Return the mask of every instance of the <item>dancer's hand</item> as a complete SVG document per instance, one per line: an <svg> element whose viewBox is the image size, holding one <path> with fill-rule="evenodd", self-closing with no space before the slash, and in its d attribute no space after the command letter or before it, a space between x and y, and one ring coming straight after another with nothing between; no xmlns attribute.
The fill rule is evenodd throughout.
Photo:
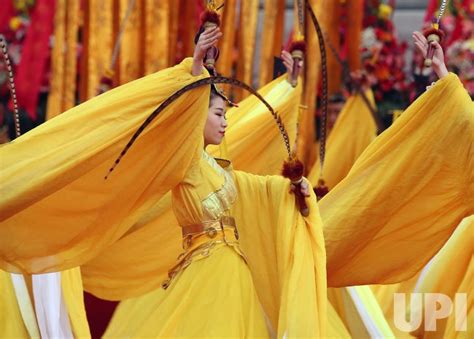
<svg viewBox="0 0 474 339"><path fill-rule="evenodd" d="M192 73L195 76L202 74L202 63L208 49L212 46L216 45L218 41L222 34L218 26L213 26L215 27L210 27L205 30L200 36L198 41L195 47L193 58L193 62Z"/></svg>
<svg viewBox="0 0 474 339"><path fill-rule="evenodd" d="M310 197L310 186L308 182L304 177L302 183L301 181L300 190L301 194L305 197ZM296 185L292 184L290 184L290 191L294 193L296 188Z"/></svg>
<svg viewBox="0 0 474 339"><path fill-rule="evenodd" d="M432 65L433 69L439 78L442 78L448 75L448 71L444 61L444 54L443 50L441 46L438 42L433 42L432 45L434 49L434 54L432 59L433 63ZM418 50L423 56L425 59L427 56L428 46L428 42L426 38L422 33L415 31L412 36L414 40L415 45Z"/></svg>
<svg viewBox="0 0 474 339"><path fill-rule="evenodd" d="M291 82L291 80L295 80L297 79L292 79L292 73L294 62L294 60L291 55L288 51L283 50L281 54L281 57L285 66L287 70L288 78ZM299 64L300 68L304 67L303 66L303 61L300 61Z"/></svg>

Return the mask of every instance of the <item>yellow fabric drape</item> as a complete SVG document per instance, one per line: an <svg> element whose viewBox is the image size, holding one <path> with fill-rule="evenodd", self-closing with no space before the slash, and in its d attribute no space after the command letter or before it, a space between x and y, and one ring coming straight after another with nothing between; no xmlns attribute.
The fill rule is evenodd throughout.
<svg viewBox="0 0 474 339"><path fill-rule="evenodd" d="M84 96L81 99L85 101L94 97L97 93L99 83L101 78L110 67L114 42L113 35L113 27L114 23L113 10L113 1L89 0L86 6L87 12L85 15L86 19L84 23L85 38L84 45L84 56L86 64L81 77L81 81L85 82L84 86L85 90Z"/></svg>
<svg viewBox="0 0 474 339"><path fill-rule="evenodd" d="M52 59L52 71L51 90L49 95L47 111L47 119L51 119L62 112L71 108L75 105L76 101L77 52L77 35L80 22L79 19L81 14L80 10L79 1L63 0L58 2L56 6L55 23L55 35Z"/></svg>
<svg viewBox="0 0 474 339"><path fill-rule="evenodd" d="M283 45L285 22L286 0L278 0L277 6L278 10L276 14L275 30L273 34L273 55L280 56ZM263 85L264 83L260 82L260 85ZM270 77L267 82L270 81Z"/></svg>
<svg viewBox="0 0 474 339"><path fill-rule="evenodd" d="M143 63L144 58L143 51L143 40L144 40L142 27L145 23L143 19L144 11L144 5L142 0L120 0L119 5L119 30L123 19L125 16L131 1L135 1L134 7L125 25L122 42L120 48L120 54L117 60L119 71L119 84L124 84L140 77L144 74Z"/></svg>
<svg viewBox="0 0 474 339"><path fill-rule="evenodd" d="M327 338L350 338L351 336L348 330L333 306L329 301L327 307Z"/></svg>
<svg viewBox="0 0 474 339"><path fill-rule="evenodd" d="M170 8L169 31L169 38L168 42L169 46L168 65L173 65L177 62L176 57L177 48L178 40L178 31L180 20L180 1L172 0L167 0L170 1Z"/></svg>
<svg viewBox="0 0 474 339"><path fill-rule="evenodd" d="M326 154L323 177L329 189L333 188L346 176L357 159L371 142L375 139L377 132L376 124L370 111L360 95L353 95L348 99L341 112L328 138L326 148ZM321 174L320 161L318 159L309 173L308 178L315 187ZM365 92L372 106L374 102L372 91Z"/></svg>
<svg viewBox="0 0 474 339"><path fill-rule="evenodd" d="M307 218L303 218L294 204L294 195L288 194L289 180L279 177L259 177L236 171L236 181L239 199L232 211L241 235L241 247L246 256L261 303L270 321L277 330L277 337L281 337L285 334L289 337L318 337L325 336L327 321L326 261L324 243L319 213L314 194L307 200L311 213Z"/></svg>
<svg viewBox="0 0 474 339"><path fill-rule="evenodd" d="M65 66L64 97L64 105L61 109L61 112L69 109L75 106L76 102L76 89L77 67L77 46L78 42L77 39L81 13L80 8L80 3L77 1L67 1L66 26L66 47Z"/></svg>
<svg viewBox="0 0 474 339"><path fill-rule="evenodd" d="M323 219L328 260L328 286L340 286L398 282L408 279L421 269L432 256L442 247L462 218L473 213L474 207L473 154L474 116L473 103L456 75L449 74L413 103L396 122L373 142L358 159L345 179L320 201L320 211Z"/></svg>
<svg viewBox="0 0 474 339"><path fill-rule="evenodd" d="M450 317L446 325L445 334L446 337L455 338L472 338L474 335L474 330L472 325L474 322L474 299L472 295L473 288L474 274L474 266L471 256L471 261L465 276L458 288L458 293L467 293L467 303L466 307L467 311L467 316L466 321L467 327L467 331L457 331L454 317Z"/></svg>
<svg viewBox="0 0 474 339"><path fill-rule="evenodd" d="M151 75L125 86L119 87L78 106L25 134L0 148L0 156L4 165L0 173L3 191L0 206L0 268L11 272L39 273L62 270L81 265L119 238L137 221L139 216L161 198L181 177L197 152L207 111L210 89L203 87L186 93L165 110L145 131L109 179L105 182L104 177L117 156L135 131L155 108L179 88L205 76L191 77L191 59L186 59L182 64ZM159 147L166 144L166 148Z"/></svg>
<svg viewBox="0 0 474 339"><path fill-rule="evenodd" d="M199 29L200 20L198 20L200 13L196 12L198 8L196 3L189 2L188 0L181 0L179 19L179 38L181 41L181 47L180 54L178 54L178 61L183 58L188 56L192 56L194 51L195 46L194 41L195 36Z"/></svg>
<svg viewBox="0 0 474 339"><path fill-rule="evenodd" d="M362 29L364 10L364 0L347 0L347 13L351 14L346 16L347 23L346 30L347 52L347 57L350 71L360 70L361 66L360 51Z"/></svg>
<svg viewBox="0 0 474 339"><path fill-rule="evenodd" d="M317 90L321 72L321 62L318 38L312 22L308 16L306 16L305 29L306 46L304 84L304 94L302 103L308 107L302 111L299 124L298 145L298 153L299 157L303 162L309 171L317 157L317 150L313 148L314 142L316 137L315 130L315 117ZM324 10L330 1L326 0L319 1L313 0L308 0L321 25L327 16Z"/></svg>
<svg viewBox="0 0 474 339"><path fill-rule="evenodd" d="M321 19L322 23L321 23L323 31L325 34L327 53L328 81L328 91L330 95L341 91L341 74L342 68L338 61L336 56L329 47L330 42L338 54L340 54L340 44L341 34L339 29L340 25L341 11L341 1L329 1L325 7L324 13ZM348 17L352 16L352 12L349 12Z"/></svg>
<svg viewBox="0 0 474 339"><path fill-rule="evenodd" d="M51 119L61 112L64 105L63 100L64 77L65 71L64 55L66 31L66 24L65 20L66 16L66 0L58 1L55 8L54 31L55 43L52 52L52 76L47 106L47 119Z"/></svg>
<svg viewBox="0 0 474 339"><path fill-rule="evenodd" d="M237 9L236 11L237 0L229 0L228 2L227 0L223 9L222 22L221 29L223 34L223 38L219 42L219 48L220 52L219 61L219 69L221 73L230 77L233 64L233 60L235 49L234 42L235 44L236 19Z"/></svg>
<svg viewBox="0 0 474 339"><path fill-rule="evenodd" d="M83 277L86 290L104 299L121 299L141 295L158 287L165 278L167 270L172 266L181 247L181 236L176 219L172 211L170 195L167 195L143 216L126 235L82 268ZM280 166L286 155L282 140L276 125L267 109L254 97L248 97L235 108L229 109L227 114L229 125L226 136L229 142L229 155L231 160L236 162L235 168L261 174L276 174L280 172ZM286 75L277 79L259 91L281 115L291 136L294 136L297 112L295 108L301 92L301 86L294 88L286 81ZM214 155L219 156L219 147L208 147ZM137 251L135 255L128 255L130 247ZM161 244L162 251L156 251L157 244ZM260 153L265 150L265 154Z"/></svg>
<svg viewBox="0 0 474 339"><path fill-rule="evenodd" d="M18 291L15 291L10 273L0 270L0 334L2 338L14 338L27 337L40 338L40 331L37 322L32 300L28 291L27 279L31 285L31 276L24 277L25 283L21 285L17 284ZM61 272L61 277L62 295L64 299L71 326L73 333L76 338L90 338L90 333L84 306L83 297L82 281L79 268L73 269Z"/></svg>
<svg viewBox="0 0 474 339"><path fill-rule="evenodd" d="M238 44L239 48L239 60L237 66L237 78L248 84L252 84L253 74L253 66L256 40L258 11L259 1L257 0L249 0L247 1L241 1L240 16L240 31ZM236 100L239 101L246 97L247 93L240 89L235 91L236 95Z"/></svg>
<svg viewBox="0 0 474 339"><path fill-rule="evenodd" d="M9 273L1 270L0 271L0 337L5 338L24 338L31 337L25 325L18 303L14 288ZM32 314L29 320L32 320L37 334L38 330L36 324L36 320ZM29 299L29 295L25 296Z"/></svg>
<svg viewBox="0 0 474 339"><path fill-rule="evenodd" d="M71 324L71 327L75 338L90 338L91 336L85 310L83 290L80 268L74 268L61 272L61 278L62 294L67 310Z"/></svg>
<svg viewBox="0 0 474 339"><path fill-rule="evenodd" d="M473 317L473 280L474 264L473 260L474 248L474 215L463 220L446 244L432 260L427 266L421 275L416 287L413 293L440 293L446 295L454 302L456 293L466 293L468 301L468 319ZM417 337L430 338L448 337L453 338L457 336L469 338L474 333L473 322L467 321L467 332L456 331L455 326L455 316L454 311L449 317L442 319L432 319L433 315L429 313L428 318L425 318L425 312L423 307L417 307L410 310L410 313L421 313L422 324L414 333ZM436 331L424 331L425 325L436 321ZM448 327L448 322L452 323Z"/></svg>
<svg viewBox="0 0 474 339"><path fill-rule="evenodd" d="M369 286L351 286L340 290L343 296L345 312L344 323L353 338L361 338L365 337L378 338L389 338L394 337L393 333L378 303Z"/></svg>
<svg viewBox="0 0 474 339"><path fill-rule="evenodd" d="M278 4L279 0L265 0L264 5L264 13L263 26L260 55L259 70L259 84L262 85L267 83L271 80L272 76L273 66L273 62L274 40L271 38L275 36L277 27L276 25L278 10Z"/></svg>
<svg viewBox="0 0 474 339"><path fill-rule="evenodd" d="M413 277L400 283L387 285L372 285L370 286L384 314L386 319L390 326L396 338L413 338L413 336L406 332L400 331L396 326L394 322L394 293L412 293L418 279L418 274Z"/></svg>
<svg viewBox="0 0 474 339"><path fill-rule="evenodd" d="M173 5L167 0L145 0L144 8L145 22L145 28L144 55L143 64L144 62L144 71L146 75L168 67L169 43L170 17L170 7Z"/></svg>

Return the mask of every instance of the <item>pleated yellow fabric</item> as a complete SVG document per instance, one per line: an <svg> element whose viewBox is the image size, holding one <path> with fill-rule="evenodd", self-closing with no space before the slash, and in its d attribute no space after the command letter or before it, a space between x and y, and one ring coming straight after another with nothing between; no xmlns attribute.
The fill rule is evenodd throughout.
<svg viewBox="0 0 474 339"><path fill-rule="evenodd" d="M277 16L278 12L278 2L281 0L265 0L264 5L264 10L263 27L261 44L259 68L258 75L259 73L259 82L260 86L267 83L271 80L273 68L273 60L274 42L273 38L277 29L276 21L278 20Z"/></svg>
<svg viewBox="0 0 474 339"><path fill-rule="evenodd" d="M90 332L85 309L84 300L83 289L80 268L78 267L61 272L61 278L62 294L67 310L73 333L75 338L90 338Z"/></svg>
<svg viewBox="0 0 474 339"><path fill-rule="evenodd" d="M463 218L471 214L474 210L473 155L474 116L473 103L456 75L450 74L438 82L407 109L401 117L372 143L359 158L347 176L319 202L324 226L328 263L328 286L340 286L400 282L415 275L443 245Z"/></svg>
<svg viewBox="0 0 474 339"><path fill-rule="evenodd" d="M377 132L376 124L370 111L360 95L353 95L348 99L341 112L328 138L326 148L326 154L323 172L323 177L329 189L333 188L346 176L357 159L371 142L375 139ZM315 187L321 174L320 161L318 159L309 173L308 178ZM367 91L366 93L372 105L374 105L373 95L371 91Z"/></svg>
<svg viewBox="0 0 474 339"><path fill-rule="evenodd" d="M145 40L143 41L144 57L143 63L144 65L144 73L149 74L168 67L169 41L169 31L170 27L169 23L170 17L170 4L169 0L145 0L143 14L145 17Z"/></svg>
<svg viewBox="0 0 474 339"><path fill-rule="evenodd" d="M467 293L467 303L466 307L467 313L466 323L467 327L467 331L458 331L456 328L456 320L454 317L450 317L446 325L445 333L445 337L454 338L464 338L462 339L472 338L474 335L474 329L472 324L474 324L474 299L472 295L474 276L474 265L471 258L471 262L469 266L468 270L461 283L458 290L459 293Z"/></svg>
<svg viewBox="0 0 474 339"><path fill-rule="evenodd" d="M65 65L64 69L65 75L63 93L60 97L64 100L64 104L60 111L62 112L68 110L76 105L76 91L77 69L78 71L77 63L78 33L80 22L81 11L79 1L67 1L66 20L66 42Z"/></svg>
<svg viewBox="0 0 474 339"><path fill-rule="evenodd" d="M237 78L248 84L252 84L253 70L253 66L255 50L256 40L258 12L259 1L256 0L240 1L240 31L238 44L239 48L239 60L237 64ZM235 92L237 100L241 100L249 94L241 89L237 89Z"/></svg>
<svg viewBox="0 0 474 339"><path fill-rule="evenodd" d="M119 238L155 203L172 187L178 183L197 154L207 113L210 89L203 87L186 93L162 112L144 132L107 181L103 180L109 168L134 132L154 109L174 92L193 81L206 76L191 77L191 59L186 59L179 65L151 75L115 89L78 106L25 134L0 148L2 193L0 205L0 267L8 271L32 273L39 273L62 270L81 265Z"/></svg>
<svg viewBox="0 0 474 339"><path fill-rule="evenodd" d="M351 338L350 334L344 323L332 304L328 301L327 314L328 319L327 326L327 338Z"/></svg>
<svg viewBox="0 0 474 339"><path fill-rule="evenodd" d="M283 42L284 36L285 24L286 2L285 0L278 0L277 5L276 21L275 26L275 30L273 34L273 55L278 56L280 55L283 47L284 41ZM260 81L260 85L263 85L265 82ZM271 77L270 75L267 82L269 81L270 81Z"/></svg>
<svg viewBox="0 0 474 339"><path fill-rule="evenodd" d="M234 65L235 49L234 45L236 37L236 32L238 32L236 20L237 8L237 0L227 0L223 9L222 19L222 23L221 28L224 38L219 41L219 48L220 52L219 59L219 72L226 76L231 76Z"/></svg>
<svg viewBox="0 0 474 339"><path fill-rule="evenodd" d="M52 52L51 61L52 75L50 87L49 99L47 105L47 119L51 119L62 112L63 102L64 77L65 69L64 59L65 57L64 53L65 48L66 26L66 1L59 1L55 9L54 28L54 35L55 43Z"/></svg>
<svg viewBox="0 0 474 339"><path fill-rule="evenodd" d="M298 138L298 153L299 157L303 162L309 171L317 157L317 150L312 147L316 138L315 127L315 116L316 102L318 87L317 89L321 74L321 60L319 48L318 38L312 22L308 17L305 21L306 31L305 35L306 45L304 84L304 96L302 100L302 104L307 106L307 109L303 110L301 115ZM329 18L326 9L330 7L332 2L331 0L308 0L322 27L326 27L324 22Z"/></svg>
<svg viewBox="0 0 474 339"><path fill-rule="evenodd" d="M178 31L180 19L180 1L172 0L164 0L169 1L170 7L169 30L169 38L168 42L169 46L169 55L168 64L171 65L175 64L177 62L176 59L178 39Z"/></svg>
<svg viewBox="0 0 474 339"><path fill-rule="evenodd" d="M114 42L113 39L113 2L109 1L91 0L86 3L85 9L84 32L84 57L87 59L83 61L84 65L81 75L82 91L83 91L81 100L84 101L92 98L97 94L99 83L101 78L110 67Z"/></svg>
<svg viewBox="0 0 474 339"><path fill-rule="evenodd" d="M394 293L413 293L414 288L418 280L418 274L414 276L414 277L400 283L387 285L374 285L370 286L385 316L385 318L389 324L396 338L413 338L413 336L406 332L402 331L398 329L394 322Z"/></svg>
<svg viewBox="0 0 474 339"><path fill-rule="evenodd" d="M10 276L9 272L1 271L0 269L0 338L28 338L29 334L24 322L22 316L18 303ZM35 320L33 314L33 322Z"/></svg>
<svg viewBox="0 0 474 339"><path fill-rule="evenodd" d="M353 338L368 337L393 337L394 335L389 323L385 316L381 307L369 286L353 286L342 288L328 288L328 300L330 304L334 309L341 322Z"/></svg>
<svg viewBox="0 0 474 339"><path fill-rule="evenodd" d="M421 274L414 293L440 293L446 295L454 302L456 293L466 293L468 301L468 318L473 316L473 298L472 279L473 275L474 231L474 215L463 220L446 244L432 260ZM462 337L469 338L468 333L474 334L473 323L466 320L467 331L456 331L455 325L456 317L454 311L449 317L441 319L433 319L434 314L430 314L425 318L424 307L417 307L409 311L413 314L422 313L422 324L413 334L418 337L429 338L438 338L443 337L447 338ZM425 324L428 324L436 322L436 331L425 331Z"/></svg>
<svg viewBox="0 0 474 339"><path fill-rule="evenodd" d="M52 57L52 71L51 91L47 109L47 119L51 119L62 112L71 108L75 105L76 93L77 59L77 34L80 22L79 17L81 13L80 10L79 2L66 0L62 1L58 1L55 16L55 35L53 52Z"/></svg>
<svg viewBox="0 0 474 339"><path fill-rule="evenodd" d="M83 266L82 273L86 290L102 298L115 300L138 296L157 288L165 277L166 272L173 263L180 250L181 237L176 219L171 211L171 196L167 195L148 211L142 217L122 238ZM229 124L226 134L230 159L236 162L235 168L262 175L280 173L281 165L286 156L284 145L278 129L270 113L256 98L251 96L239 103L239 107L229 109L227 116ZM286 80L286 76L282 76L266 86L259 91L281 116L290 134L291 140L294 140L297 112L297 104L301 90L300 86L293 89ZM219 148L209 146L210 153L219 157ZM162 251L157 251L157 244L161 244ZM133 249L135 255L130 255L129 249Z"/></svg>
<svg viewBox="0 0 474 339"><path fill-rule="evenodd" d="M141 338L184 337L233 337L237 338L254 337L263 338L268 336L264 318L254 290L251 276L242 260L230 248L220 248L207 258L193 263L181 274L178 281L166 290L158 289L139 298L124 300L118 307L104 337L109 338L137 337Z"/></svg>
<svg viewBox="0 0 474 339"><path fill-rule="evenodd" d="M281 337L286 333L288 337L304 336L309 337L325 336L327 313L326 273L324 241L319 227L320 223L318 208L313 194L307 200L311 212L308 218L302 218L299 212L294 207L293 196L287 193L288 181L280 177L257 177L237 171L236 182L240 198L233 212L241 234L241 247L246 256L261 303L274 328L278 328L277 337ZM249 195L253 199L243 199Z"/></svg>
<svg viewBox="0 0 474 339"><path fill-rule="evenodd" d="M134 6L124 28L123 37L120 47L120 54L118 60L118 72L119 84L124 84L143 76L144 72L144 67L143 63L144 57L143 53L144 47L144 37L142 27L145 23L143 19L144 7L143 1L134 1ZM121 26L127 12L128 12L131 0L119 0L119 21Z"/></svg>

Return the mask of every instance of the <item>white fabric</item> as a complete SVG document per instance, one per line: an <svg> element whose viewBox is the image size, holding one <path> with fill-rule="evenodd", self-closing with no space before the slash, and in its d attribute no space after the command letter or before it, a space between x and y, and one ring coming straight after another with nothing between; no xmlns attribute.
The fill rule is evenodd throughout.
<svg viewBox="0 0 474 339"><path fill-rule="evenodd" d="M61 279L61 272L52 273L32 275L33 289L37 319L42 338L73 338L73 334L71 328L66 306L62 296Z"/></svg>

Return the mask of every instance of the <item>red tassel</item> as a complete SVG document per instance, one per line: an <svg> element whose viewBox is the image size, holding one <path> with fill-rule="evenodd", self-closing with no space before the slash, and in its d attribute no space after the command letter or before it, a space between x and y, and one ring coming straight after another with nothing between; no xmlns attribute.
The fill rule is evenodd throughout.
<svg viewBox="0 0 474 339"><path fill-rule="evenodd" d="M205 24L207 22L215 24L218 26L220 26L220 17L218 13L214 11L211 11L207 10L202 13L201 12L200 18L201 22L201 26Z"/></svg>
<svg viewBox="0 0 474 339"><path fill-rule="evenodd" d="M304 172L304 166L302 162L295 158L292 158L284 162L282 173L284 177L288 178L295 187L294 191L297 205L301 214L305 217L309 215L309 209L306 203L305 198L301 192L301 184Z"/></svg>
<svg viewBox="0 0 474 339"><path fill-rule="evenodd" d="M289 52L292 53L296 50L300 51L303 53L307 52L306 51L306 46L305 41L301 40L297 40L292 42L289 48Z"/></svg>
<svg viewBox="0 0 474 339"><path fill-rule="evenodd" d="M292 159L285 161L283 165L282 175L286 178L290 179L292 182L299 181L303 177L304 171L304 167L303 163L299 160L295 158L292 158Z"/></svg>
<svg viewBox="0 0 474 339"><path fill-rule="evenodd" d="M427 38L428 36L433 34L437 35L440 39L440 43L442 41L445 35L444 31L439 29L433 28L435 27L431 27L423 31L423 35Z"/></svg>
<svg viewBox="0 0 474 339"><path fill-rule="evenodd" d="M316 195L318 201L322 199L325 195L329 193L329 189L326 185L323 179L319 179L316 187L314 187L314 191Z"/></svg>

